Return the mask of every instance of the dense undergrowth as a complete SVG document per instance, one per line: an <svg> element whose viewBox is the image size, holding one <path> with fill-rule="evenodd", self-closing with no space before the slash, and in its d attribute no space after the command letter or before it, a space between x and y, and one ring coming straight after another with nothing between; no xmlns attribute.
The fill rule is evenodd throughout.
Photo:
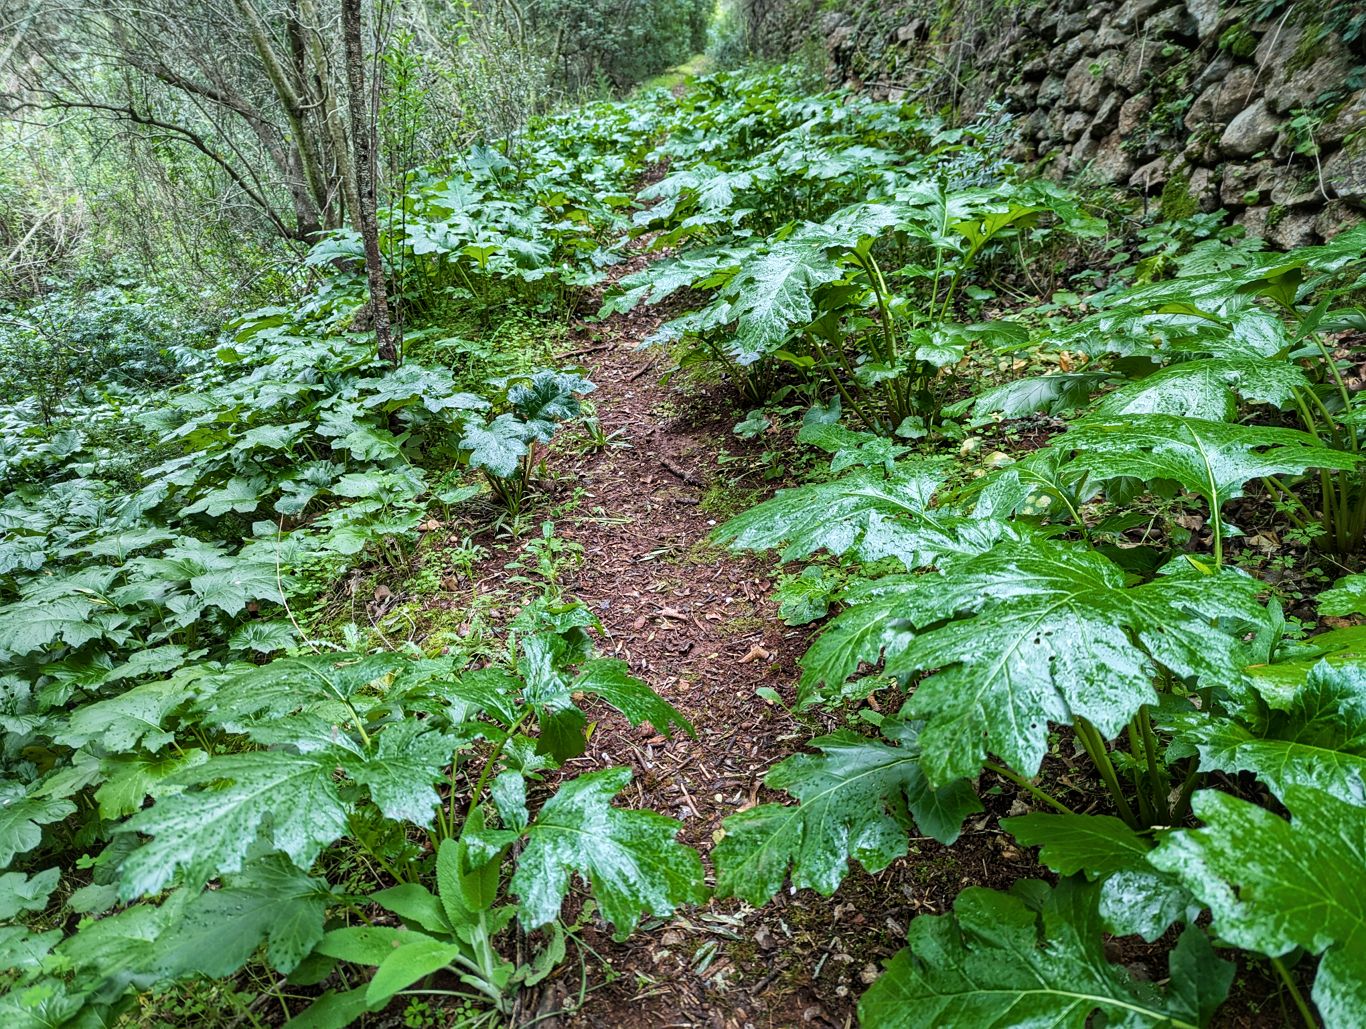
<svg viewBox="0 0 1366 1029"><path fill-rule="evenodd" d="M149 992L234 976L274 1004L243 1019L339 1027L402 998L444 997L452 1024L497 1024L564 959L576 928L559 917L576 873L615 932L708 897L701 861L663 815L612 806L630 771L551 774L585 749L585 696L665 733L691 726L618 661L593 654L594 615L560 588L548 539L540 593L501 633L401 646L358 626L337 634L311 617L315 601L350 567L411 565L422 526L460 504L514 533L535 522L536 483L557 430L582 419L591 382L534 344L499 345L498 327L529 311L548 323L577 308L634 237L667 254L613 288L604 312L669 301L678 313L649 344L670 347L680 373L724 378L737 394L737 433L774 435L801 416L795 444L832 454L829 467L720 527L719 541L801 563L777 591L793 625L830 618L804 658L793 708L844 712L848 724L775 767L766 782L794 799L734 814L713 853L716 893L762 905L787 883L832 894L855 861L873 873L906 855L909 834L956 840L985 770L1013 783L1037 810L1004 823L1059 879L963 892L950 915L923 916L859 1007L865 1025L1209 1025L1231 986L1234 960L1272 962L1303 1019L1348 1027L1366 1018L1360 882L1366 881L1366 671L1359 665L1366 579L1349 575L1311 604L1340 626L1322 633L1256 563L1250 540L1280 536L1306 581L1353 568L1366 530L1360 451L1361 230L1291 254L1268 253L1204 218L1116 233L1114 211L1000 162L1000 121L957 127L913 107L840 95L793 95L777 74L700 79L682 98L659 91L538 123L507 150L479 148L411 177L405 197L381 216L389 282L407 325L397 368L374 357L356 237L334 232L307 259L319 286L300 303L243 314L215 341L182 326L157 328L166 345L62 364L60 390L25 390L24 353L44 353L42 310L13 325L4 445L0 559L0 725L5 732L0 839L6 1025L99 1025L135 1018ZM1170 977L1148 984L1106 957L1106 938L1133 936L1169 947ZM1052 781L1048 761L1067 749L1094 769L1089 791ZM1010 454L982 444L1036 426L1035 446ZM507 948L511 920L535 935L529 952ZM145 297L109 296L119 312Z"/></svg>

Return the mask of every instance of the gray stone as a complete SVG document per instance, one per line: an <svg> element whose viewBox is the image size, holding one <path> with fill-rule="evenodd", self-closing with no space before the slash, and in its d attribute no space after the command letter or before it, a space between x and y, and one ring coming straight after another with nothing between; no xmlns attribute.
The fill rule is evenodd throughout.
<svg viewBox="0 0 1366 1029"><path fill-rule="evenodd" d="M1042 139L1047 127L1047 116L1043 111L1036 109L1031 111L1017 123L1018 130L1022 138L1035 140Z"/></svg>
<svg viewBox="0 0 1366 1029"><path fill-rule="evenodd" d="M1284 19L1270 25L1255 48L1254 58L1259 69L1278 71L1286 67L1299 48L1302 31L1300 27Z"/></svg>
<svg viewBox="0 0 1366 1029"><path fill-rule="evenodd" d="M1048 110L1052 109L1063 97L1065 88L1065 77L1057 74L1051 74L1041 83L1036 96L1036 102L1041 109Z"/></svg>
<svg viewBox="0 0 1366 1029"><path fill-rule="evenodd" d="M1104 85L1103 74L1095 73L1092 69L1096 62L1085 56L1075 62L1068 72L1064 83L1063 102L1065 106L1071 109L1079 108L1093 112L1098 107L1101 91Z"/></svg>
<svg viewBox="0 0 1366 1029"><path fill-rule="evenodd" d="M1192 197L1196 199L1202 211L1208 213L1217 209L1219 199L1218 182L1214 172L1210 168L1198 167L1190 172L1188 189Z"/></svg>
<svg viewBox="0 0 1366 1029"><path fill-rule="evenodd" d="M1063 123L1061 135L1065 142L1072 143L1082 138L1089 123L1089 117L1085 112L1075 111L1068 115Z"/></svg>
<svg viewBox="0 0 1366 1029"><path fill-rule="evenodd" d="M1275 246L1287 250L1309 245L1315 242L1316 234L1314 226L1315 217L1312 213L1290 212L1284 214L1272 224L1267 227L1265 238Z"/></svg>
<svg viewBox="0 0 1366 1029"><path fill-rule="evenodd" d="M1217 141L1204 134L1194 134L1187 137L1182 152L1182 156L1186 163L1192 165L1213 165L1218 163L1220 155Z"/></svg>
<svg viewBox="0 0 1366 1029"><path fill-rule="evenodd" d="M1077 59L1091 52L1095 37L1095 32L1089 29L1065 41L1053 52L1052 59L1056 68L1069 68Z"/></svg>
<svg viewBox="0 0 1366 1029"><path fill-rule="evenodd" d="M1121 48L1130 43L1133 36L1112 24L1105 24L1098 29L1095 41L1095 45L1102 48Z"/></svg>
<svg viewBox="0 0 1366 1029"><path fill-rule="evenodd" d="M1293 209L1316 206L1325 199L1318 191L1317 185L1306 181L1303 177L1292 174L1287 170L1281 170L1279 174L1271 175L1272 183L1270 193L1271 203L1275 206Z"/></svg>
<svg viewBox="0 0 1366 1029"><path fill-rule="evenodd" d="M1173 64L1184 56L1185 52L1180 46L1165 47L1151 42L1145 45L1133 44L1125 49L1121 63L1114 73L1113 81L1127 93L1137 93L1144 84L1146 79L1160 75Z"/></svg>
<svg viewBox="0 0 1366 1029"><path fill-rule="evenodd" d="M1056 36L1060 39L1065 39L1073 37L1079 34L1088 27L1088 21L1084 13L1063 15L1058 21L1056 27Z"/></svg>
<svg viewBox="0 0 1366 1029"><path fill-rule="evenodd" d="M1020 70L1021 77L1026 81L1041 81L1047 76L1049 69L1049 63L1042 57L1036 57L1025 63Z"/></svg>
<svg viewBox="0 0 1366 1029"><path fill-rule="evenodd" d="M1219 140L1221 149L1232 156L1247 157L1270 146L1276 138L1281 122L1269 109L1264 100L1259 99L1234 117Z"/></svg>
<svg viewBox="0 0 1366 1029"><path fill-rule="evenodd" d="M915 19L896 30L895 39L898 43L907 44L918 41L926 36L926 25L921 19Z"/></svg>
<svg viewBox="0 0 1366 1029"><path fill-rule="evenodd" d="M1366 148L1358 141L1339 150L1323 162L1321 172L1324 184L1330 194L1357 207L1366 208Z"/></svg>
<svg viewBox="0 0 1366 1029"><path fill-rule="evenodd" d="M1315 219L1314 227L1317 234L1325 239L1330 239L1339 233L1362 223L1366 217L1351 208L1344 201L1334 200L1326 204Z"/></svg>
<svg viewBox="0 0 1366 1029"><path fill-rule="evenodd" d="M1186 8L1195 25L1198 38L1202 43L1207 42L1217 36L1222 16L1220 0L1186 0Z"/></svg>
<svg viewBox="0 0 1366 1029"><path fill-rule="evenodd" d="M1221 81L1209 85L1193 102L1183 121L1187 129L1193 131L1200 126L1208 124L1224 125L1247 106L1256 94L1257 86L1257 72L1249 65L1241 65L1231 69Z"/></svg>
<svg viewBox="0 0 1366 1029"><path fill-rule="evenodd" d="M827 36L839 28L852 23L852 17L844 12L832 11L824 14L820 21L820 32Z"/></svg>
<svg viewBox="0 0 1366 1029"><path fill-rule="evenodd" d="M1141 21L1146 19L1165 4L1169 0L1127 0L1114 15L1111 20L1114 25L1125 31L1133 31Z"/></svg>
<svg viewBox="0 0 1366 1029"><path fill-rule="evenodd" d="M1279 114L1299 108L1310 107L1323 92L1340 88L1350 70L1348 62L1340 51L1335 51L1319 57L1308 67L1291 74L1287 81L1266 92L1269 107Z"/></svg>
<svg viewBox="0 0 1366 1029"><path fill-rule="evenodd" d="M1122 104L1122 99L1119 93L1112 90L1104 95L1098 108L1087 129L1089 135L1099 138L1105 136L1116 127L1118 120L1118 114Z"/></svg>
<svg viewBox="0 0 1366 1029"><path fill-rule="evenodd" d="M1071 167L1076 171L1088 165L1099 149L1099 142L1091 137L1083 135L1073 146L1070 152Z"/></svg>
<svg viewBox="0 0 1366 1029"><path fill-rule="evenodd" d="M842 25L828 35L826 43L827 49L834 52L850 50L854 48L856 29L851 25Z"/></svg>
<svg viewBox="0 0 1366 1029"><path fill-rule="evenodd" d="M1117 119L1117 129L1121 136L1127 137L1132 135L1142 127L1153 106L1153 100L1150 94L1144 93L1131 97L1120 106Z"/></svg>
<svg viewBox="0 0 1366 1029"><path fill-rule="evenodd" d="M1160 191L1170 177L1169 162L1166 157L1159 157L1143 165L1133 172L1128 181L1129 186L1150 194Z"/></svg>
<svg viewBox="0 0 1366 1029"><path fill-rule="evenodd" d="M1138 24L1137 31L1151 39L1163 39L1167 38L1192 39L1197 37L1196 23L1184 6L1173 6L1157 13Z"/></svg>
<svg viewBox="0 0 1366 1029"><path fill-rule="evenodd" d="M1270 208L1262 206L1248 208L1234 219L1235 224L1242 226L1249 237L1265 238L1267 230L1267 222Z"/></svg>
<svg viewBox="0 0 1366 1029"><path fill-rule="evenodd" d="M1233 57L1221 49L1204 67L1190 85L1190 93L1197 95L1204 91L1210 86L1223 79L1232 69L1235 63Z"/></svg>
<svg viewBox="0 0 1366 1029"><path fill-rule="evenodd" d="M1230 164L1224 165L1220 187L1220 199L1223 206L1233 209L1240 209L1246 206L1264 203L1269 199L1270 185L1273 178L1271 162L1264 160L1249 165Z"/></svg>
<svg viewBox="0 0 1366 1029"><path fill-rule="evenodd" d="M1126 182L1133 173L1135 162L1131 155L1124 150L1121 136L1117 133L1113 133L1100 141L1089 167L1101 181L1114 185Z"/></svg>
<svg viewBox="0 0 1366 1029"><path fill-rule="evenodd" d="M1334 147L1340 145L1348 136L1366 132L1366 90L1359 90L1345 101L1330 120L1323 123L1314 133L1315 140L1322 147Z"/></svg>

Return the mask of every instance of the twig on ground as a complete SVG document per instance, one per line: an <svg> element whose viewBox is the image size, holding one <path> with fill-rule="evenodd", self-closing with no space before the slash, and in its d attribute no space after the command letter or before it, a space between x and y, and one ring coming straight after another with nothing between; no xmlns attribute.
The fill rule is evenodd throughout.
<svg viewBox="0 0 1366 1029"><path fill-rule="evenodd" d="M698 486L702 485L701 480L693 473L685 469L667 457L660 457L660 465L689 485Z"/></svg>

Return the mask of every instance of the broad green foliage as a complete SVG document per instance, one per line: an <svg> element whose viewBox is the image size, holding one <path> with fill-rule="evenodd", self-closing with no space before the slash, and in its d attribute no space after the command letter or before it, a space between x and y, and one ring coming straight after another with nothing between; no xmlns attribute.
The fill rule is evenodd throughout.
<svg viewBox="0 0 1366 1029"><path fill-rule="evenodd" d="M906 853L906 832L914 826L947 844L956 840L963 818L981 808L968 782L960 781L932 789L921 768L916 725L887 719L881 729L893 746L844 730L809 741L822 755L794 755L777 766L764 778L767 787L784 790L800 801L796 807L765 803L727 819L725 836L712 855L718 866L718 890L758 904L768 901L781 887L791 865L793 885L830 895L844 878L851 858L875 874Z"/></svg>
<svg viewBox="0 0 1366 1029"><path fill-rule="evenodd" d="M627 811L611 807L610 799L630 781L629 769L618 769L584 775L559 790L524 830L526 842L509 887L519 899L519 913L527 928L541 927L556 917L567 891L571 872L577 872L591 884L604 915L624 938L635 926L641 912L667 916L681 903L705 900L701 862L696 853L674 842L680 823L650 812Z"/></svg>
<svg viewBox="0 0 1366 1029"><path fill-rule="evenodd" d="M800 375L803 390L834 390L866 428L884 435L923 436L938 421L948 372L979 342L1019 342L1028 332L1015 324L961 320L986 294L971 282L974 272L1011 244L1040 243L1056 232L1095 234L1100 227L1065 190L1035 181L1014 182L1007 167L983 172L972 131L951 130L911 107L821 97L797 103L775 95L772 80L756 79L734 85L723 101L741 120L728 125L711 110L702 117L706 138L678 130L660 152L671 159L670 175L640 195L654 204L636 218L639 231L659 231L655 246L683 247L682 252L622 280L604 312L660 303L686 285L704 294L707 303L665 324L656 341L691 343L683 365L709 359L721 364L750 401L763 402L789 388L777 385L784 376Z"/></svg>
<svg viewBox="0 0 1366 1029"><path fill-rule="evenodd" d="M1209 627L1218 618L1240 627L1259 619L1255 582L1240 574L1178 573L1128 589L1122 571L1099 554L1052 542L1002 543L980 555L953 562L940 575L889 577L856 586L844 595L847 605L804 659L804 689L842 685L863 662L883 661L885 671L904 680L919 672L938 670L920 683L905 712L927 721L920 741L932 783L975 774L988 754L996 754L1027 775L1034 775L1045 753L1048 722L1070 724L1083 718L1109 737L1117 735L1142 706L1157 703L1153 682L1158 665L1194 679L1214 679L1238 664L1239 641Z"/></svg>
<svg viewBox="0 0 1366 1029"><path fill-rule="evenodd" d="M1154 1024L1207 1025L1233 977L1211 945L1231 946L1293 964L1300 952L1324 953L1313 996L1326 1025L1356 1025L1365 1016L1355 955L1362 842L1354 838L1363 792L1363 627L1352 625L1297 639L1263 581L1233 568L1234 540L1274 510L1288 537L1345 555L1366 535L1356 367L1328 333L1359 329L1363 231L1284 255L1212 241L1168 262L1175 278L1106 287L1075 322L1042 307L1010 325L961 324L975 253L1050 214L1058 227L1087 231L1061 191L1029 200L1011 184L960 190L910 169L906 178L847 206L768 227L737 211L737 230L625 281L617 304L653 303L685 285L710 295L710 305L675 321L675 331L721 361L753 361L742 345L752 338L814 404L797 440L833 454L830 472L741 513L716 531L720 543L818 563L783 578L774 598L793 625L830 617L803 657L795 705L838 707L899 686L906 696L897 716L917 725L913 751L887 745L855 722L776 767L767 781L795 798L732 814L716 852L719 891L762 902L785 884L833 891L853 859L876 871L903 853L909 831L941 835L915 805L917 785L965 791L984 770L1013 782L1040 811L1002 823L1065 880L1053 890L1022 883L1014 895L968 890L951 916L915 918L904 950L861 1003L864 1025ZM840 409L868 429L917 441L941 414L983 424L1045 412L1071 423L1017 462L996 455L965 484L948 464L839 425ZM945 370L995 351L1003 370L1025 351L1059 370L988 383L939 412L928 390L915 418L892 425L865 392L902 374L886 355L914 345L913 360ZM801 263L808 297L785 305L786 336L754 337L742 319L759 298L744 276ZM1158 941L1180 922L1167 984L1157 991L1104 960L1101 933ZM1048 774L1054 727L1064 725L1106 795L1106 808ZM1200 501L1209 515L1208 552L1192 532L1150 542L1166 504ZM1366 610L1356 574L1319 596L1320 614L1351 618ZM1293 820L1204 788L1250 784L1289 806ZM731 191L767 188L767 178L730 176ZM1287 1004L1309 1010L1291 986ZM850 338L859 352L836 357Z"/></svg>
<svg viewBox="0 0 1366 1029"><path fill-rule="evenodd" d="M1098 479L1137 478L1146 481L1170 480L1205 499L1215 526L1215 560L1222 560L1222 509L1228 501L1241 495L1245 482L1270 476L1302 473L1312 468L1353 470L1359 462L1356 456L1317 445L1310 435L1294 430L1240 425L1160 414L1145 414L1113 419L1091 418L1070 431L1057 445L1077 450L1076 466Z"/></svg>
<svg viewBox="0 0 1366 1029"><path fill-rule="evenodd" d="M120 337L85 374L101 378L84 393L21 404L4 419L0 541L0 945L13 972L0 999L6 1024L112 1023L136 1003L132 993L192 976L231 977L246 965L320 981L336 962L328 930L360 920L369 892L398 918L413 914L398 898L450 880L450 860L433 861L416 839L443 856L460 847L461 876L479 880L462 909L443 886L447 935L386 962L360 997L332 992L309 1017L340 1026L451 961L456 938L485 1005L506 1015L516 991L566 956L557 918L576 873L618 931L706 896L698 856L675 842L677 822L611 805L629 775L623 768L532 790L552 769L584 751L589 720L580 703L617 707L631 723L692 731L684 718L616 660L592 656L593 616L550 581L499 641L485 636L427 659L410 646L368 654L358 634L345 650L311 640L310 601L352 565L409 567L420 524L489 488L516 532L558 431L581 416L580 398L594 387L573 369L536 369L535 356L454 339L439 321L466 309L488 326L508 303L562 314L616 257L633 187L665 113L601 105L542 123L503 150L476 147L446 168L418 171L382 219L392 290L414 351L395 367L376 360L365 332L367 295L347 232L322 240L306 260L318 288L287 306L255 310L230 324L215 348L172 345L154 370ZM516 913L560 942L524 968L499 956L497 934ZM591 832L602 848L593 853L567 844ZM375 868L398 887L367 881Z"/></svg>
<svg viewBox="0 0 1366 1029"><path fill-rule="evenodd" d="M298 1025L339 1027L433 986L476 1000L482 1024L518 1016L517 991L549 977L577 938L560 911L581 887L581 923L600 916L618 936L708 897L703 865L670 818L628 807L629 769L570 770L606 707L665 736L693 727L619 660L594 654L595 616L558 587L551 530L534 543L541 592L502 626L419 646L314 641L310 604L349 569L410 568L419 531L485 492L515 536L560 430L588 414L589 380L503 341L492 328L512 310L567 315L637 238L669 254L607 289L603 313L669 303L673 316L649 343L674 345L679 370L710 362L740 394L738 436L776 440L789 413L808 408L796 441L828 455L816 472L718 528L719 542L797 562L773 598L790 625L825 622L804 657L793 708L866 709L770 769L764 784L784 796L731 814L713 852L717 892L762 905L786 885L832 894L855 864L874 874L908 853L911 833L950 843L1001 781L1034 811L1001 824L1062 880L963 892L950 915L922 915L859 1009L865 1025L1208 1025L1233 980L1228 951L1308 978L1326 1025L1366 1022L1361 814L1366 771L1366 629L1353 623L1311 636L1243 566L1236 536L1255 529L1347 556L1366 538L1358 371L1337 334L1359 329L1365 229L1284 255L1211 239L1186 253L1160 248L1137 271L1113 267L1104 291L1002 316L1025 286L1012 269L1104 231L1083 199L1002 163L990 124L954 127L914 106L845 95L793 96L784 71L704 78L688 91L591 105L411 173L381 213L383 255L408 354L395 367L374 359L356 238L334 232L307 255L312 293L237 318L212 348L160 318L151 296L106 296L76 335L111 329L87 370L53 351L71 391L25 389L19 370L40 357L32 320L0 327L18 345L0 373L18 402L0 417L0 941L5 1025L113 1024L136 1010L136 992L240 972L324 988ZM1014 462L965 439L957 465L944 446L968 431L1043 412L1032 453ZM1104 935L1173 940L1160 986L1139 980L1106 956ZM1359 574L1316 598L1320 615L1354 618L1366 611ZM702 8L682 1L651 7L678 26ZM1208 514L1207 538L1177 511L1194 502ZM606 7L539 4L533 18ZM137 334L169 342L154 356Z"/></svg>
<svg viewBox="0 0 1366 1029"><path fill-rule="evenodd" d="M1039 861L1059 874L1084 877L1089 882L1099 882L1099 910L1107 932L1122 935L1135 934L1150 942L1163 935L1176 920L1193 921L1202 908L1175 878L1158 871L1146 860L1156 842L1147 834L1140 834L1119 819L1108 815L1034 813L1002 820L1002 826L1025 846L1039 846Z"/></svg>
<svg viewBox="0 0 1366 1029"><path fill-rule="evenodd" d="M1312 787L1350 802L1360 800L1366 784L1366 666L1356 663L1336 668L1325 661L1314 666L1301 686L1285 695L1270 693L1265 698L1254 691L1237 698L1205 717L1188 710L1175 713L1167 719L1177 739L1199 749L1203 766L1226 772L1252 771L1279 796L1290 786Z"/></svg>
<svg viewBox="0 0 1366 1029"><path fill-rule="evenodd" d="M1345 801L1308 786L1291 785L1279 794L1292 816L1290 821L1245 801L1214 791L1196 794L1193 809L1206 826L1171 834L1151 857L1152 864L1176 876L1212 910L1214 932L1238 946L1276 958L1298 946L1323 957L1314 984L1313 999L1327 1026L1357 1025L1366 1011L1366 900L1360 887L1366 872L1366 822L1361 804Z"/></svg>
<svg viewBox="0 0 1366 1029"><path fill-rule="evenodd" d="M1349 575L1338 581L1333 588L1320 594L1318 598L1318 608L1321 615L1340 616L1352 614L1366 614L1366 575Z"/></svg>
<svg viewBox="0 0 1366 1029"><path fill-rule="evenodd" d="M1234 966L1219 959L1201 933L1188 929L1170 956L1170 980L1162 990L1137 980L1105 957L1095 889L1066 882L1052 889L1041 883L1022 883L1010 894L972 887L958 896L952 915L918 917L911 922L907 948L899 953L859 1004L860 1023L870 1027L992 1026L1043 1025L1084 1029L1098 1014L1121 1025L1192 1027L1206 1026L1233 979Z"/></svg>

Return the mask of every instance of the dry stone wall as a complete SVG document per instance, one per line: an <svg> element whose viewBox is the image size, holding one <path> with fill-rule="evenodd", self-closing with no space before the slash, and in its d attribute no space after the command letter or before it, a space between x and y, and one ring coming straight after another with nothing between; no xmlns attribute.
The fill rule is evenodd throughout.
<svg viewBox="0 0 1366 1029"><path fill-rule="evenodd" d="M1175 215L1226 208L1248 231L1284 248L1319 241L1362 219L1366 202L1366 4L1250 4L1216 0L1057 0L1051 3L964 0L950 7L922 2L855 2L818 16L813 8L786 29L780 43L791 51L815 24L829 79L882 95L954 101L965 115L1002 102L1019 130L1011 157L1037 163L1049 174L1072 176L1142 191ZM812 6L795 0L791 13Z"/></svg>

